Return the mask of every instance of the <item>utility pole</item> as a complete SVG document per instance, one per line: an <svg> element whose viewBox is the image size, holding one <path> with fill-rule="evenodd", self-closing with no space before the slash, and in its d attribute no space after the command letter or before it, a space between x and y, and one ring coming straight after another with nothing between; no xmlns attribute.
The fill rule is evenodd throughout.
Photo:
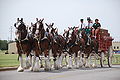
<svg viewBox="0 0 120 80"><path fill-rule="evenodd" d="M12 32L13 30L11 25L10 30L10 41L12 41Z"/></svg>

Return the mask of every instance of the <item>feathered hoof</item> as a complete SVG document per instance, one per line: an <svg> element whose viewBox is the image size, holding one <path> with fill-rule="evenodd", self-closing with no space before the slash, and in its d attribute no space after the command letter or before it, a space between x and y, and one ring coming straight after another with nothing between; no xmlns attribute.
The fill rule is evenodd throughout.
<svg viewBox="0 0 120 80"><path fill-rule="evenodd" d="M41 64L40 68L44 68L43 64L42 66Z"/></svg>
<svg viewBox="0 0 120 80"><path fill-rule="evenodd" d="M77 69L81 68L77 66L78 67L74 67Z"/></svg>
<svg viewBox="0 0 120 80"><path fill-rule="evenodd" d="M51 71L51 69L45 68L43 69L46 71Z"/></svg>
<svg viewBox="0 0 120 80"><path fill-rule="evenodd" d="M67 65L68 69L72 69L72 66Z"/></svg>
<svg viewBox="0 0 120 80"><path fill-rule="evenodd" d="M85 68L90 68L90 66L85 66Z"/></svg>
<svg viewBox="0 0 120 80"><path fill-rule="evenodd" d="M73 68L69 66L68 69L72 69Z"/></svg>
<svg viewBox="0 0 120 80"><path fill-rule="evenodd" d="M28 69L31 71L33 71L33 68L31 67Z"/></svg>
<svg viewBox="0 0 120 80"><path fill-rule="evenodd" d="M33 69L33 72L39 72L41 70L37 69Z"/></svg>
<svg viewBox="0 0 120 80"><path fill-rule="evenodd" d="M32 66L29 64L27 64L25 68L26 69L28 69Z"/></svg>
<svg viewBox="0 0 120 80"><path fill-rule="evenodd" d="M98 67L94 64L92 64L92 67L94 68Z"/></svg>
<svg viewBox="0 0 120 80"><path fill-rule="evenodd" d="M24 70L20 65L19 68L18 67L17 72L23 72Z"/></svg>

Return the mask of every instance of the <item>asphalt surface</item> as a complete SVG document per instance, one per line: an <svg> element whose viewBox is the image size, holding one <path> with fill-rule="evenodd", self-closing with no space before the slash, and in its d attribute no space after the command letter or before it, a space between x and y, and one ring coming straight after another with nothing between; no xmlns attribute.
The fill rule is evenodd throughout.
<svg viewBox="0 0 120 80"><path fill-rule="evenodd" d="M120 65L115 65L111 68L106 67L104 68L87 68L73 69L69 69L65 68L58 70L54 70L47 72L46 72L42 69L40 69L40 72L32 72L28 70L26 70L23 72L17 72L16 70L4 71L0 71L0 80L120 80Z"/></svg>

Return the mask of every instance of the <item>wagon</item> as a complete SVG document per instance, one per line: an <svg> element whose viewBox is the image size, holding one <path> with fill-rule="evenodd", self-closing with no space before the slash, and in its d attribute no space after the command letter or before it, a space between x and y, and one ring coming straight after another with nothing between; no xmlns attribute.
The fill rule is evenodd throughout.
<svg viewBox="0 0 120 80"><path fill-rule="evenodd" d="M107 32L109 31L105 29L100 29L100 31L98 33L97 38L99 46L98 51L98 52L100 56L100 63L101 67L104 67L104 61L107 60L109 68L110 67L112 66L112 58L113 54L111 53L113 53L112 44L113 38L109 35L111 34ZM105 58L106 55L107 58Z"/></svg>

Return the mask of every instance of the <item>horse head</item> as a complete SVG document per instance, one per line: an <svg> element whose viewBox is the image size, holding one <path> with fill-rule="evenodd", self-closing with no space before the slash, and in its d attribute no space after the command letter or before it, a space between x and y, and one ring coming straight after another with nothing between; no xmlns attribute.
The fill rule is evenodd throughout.
<svg viewBox="0 0 120 80"><path fill-rule="evenodd" d="M36 31L35 30L36 37L41 38L42 35L44 35L44 31L43 33L44 30L45 32L43 22L44 18L39 20L38 19L37 17L36 20L38 22L35 23Z"/></svg>
<svg viewBox="0 0 120 80"><path fill-rule="evenodd" d="M26 38L27 34L27 30L26 26L23 21L23 19L22 17L20 21L18 17L17 20L17 21L14 25L17 30L16 31L16 36L17 40L22 40Z"/></svg>
<svg viewBox="0 0 120 80"><path fill-rule="evenodd" d="M33 35L35 35L36 29L35 23L34 25L31 21L31 25L30 30Z"/></svg>
<svg viewBox="0 0 120 80"><path fill-rule="evenodd" d="M50 23L50 24L45 23L47 27L49 30L50 33L53 27L54 23Z"/></svg>

